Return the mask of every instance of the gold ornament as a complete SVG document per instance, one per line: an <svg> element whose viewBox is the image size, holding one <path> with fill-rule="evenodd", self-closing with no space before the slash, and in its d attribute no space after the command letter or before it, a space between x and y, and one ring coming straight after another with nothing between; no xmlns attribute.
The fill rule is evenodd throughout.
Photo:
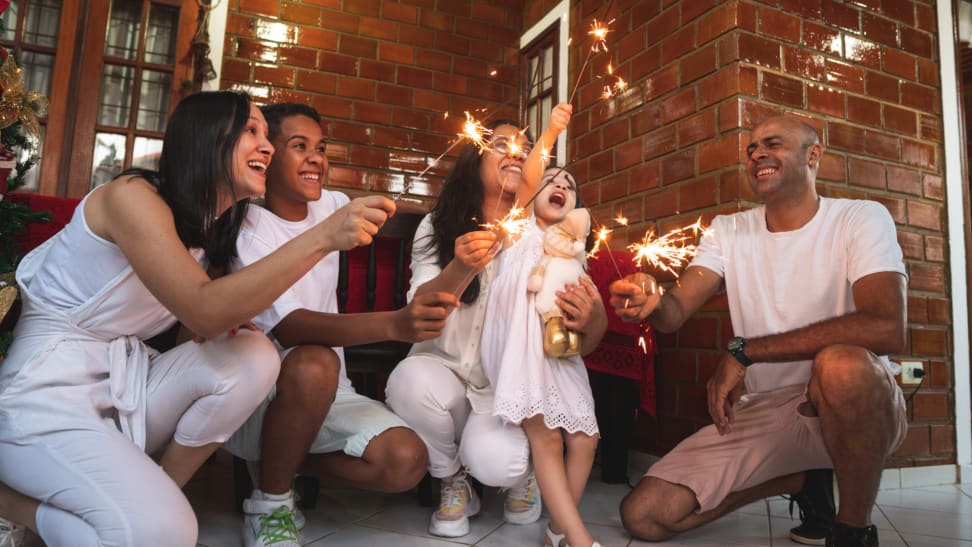
<svg viewBox="0 0 972 547"><path fill-rule="evenodd" d="M41 92L25 91L22 70L9 54L0 65L0 88L3 92L0 96L0 129L4 129L18 122L22 124L23 134L29 138L37 138L40 134L40 128L38 117L46 114L49 99Z"/></svg>

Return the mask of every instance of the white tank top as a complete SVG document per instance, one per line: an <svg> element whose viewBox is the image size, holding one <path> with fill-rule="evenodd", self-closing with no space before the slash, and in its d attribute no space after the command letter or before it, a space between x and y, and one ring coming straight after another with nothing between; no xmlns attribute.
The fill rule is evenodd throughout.
<svg viewBox="0 0 972 547"><path fill-rule="evenodd" d="M59 309L66 310L77 307L95 295L128 266L129 262L118 246L94 234L88 226L84 217L84 209L89 193L77 206L69 223L55 235L52 246L31 282L30 288L38 299Z"/></svg>

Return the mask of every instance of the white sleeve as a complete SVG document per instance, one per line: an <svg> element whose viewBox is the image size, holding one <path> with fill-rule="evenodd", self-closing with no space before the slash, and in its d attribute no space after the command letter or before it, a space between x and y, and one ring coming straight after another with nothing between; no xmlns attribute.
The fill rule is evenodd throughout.
<svg viewBox="0 0 972 547"><path fill-rule="evenodd" d="M900 273L907 276L903 262L903 255L897 239L897 233L892 217L885 207L877 202L862 200L856 203L849 216L845 231L845 245L848 267L847 271L848 281L852 284L862 277L875 273L891 271Z"/></svg>
<svg viewBox="0 0 972 547"><path fill-rule="evenodd" d="M237 245L238 256L230 268L235 271L254 263L276 250L280 246L263 238L261 233L255 230L255 226L250 226L243 229L239 235ZM270 332L280 321L293 311L304 308L291 287L275 300L271 306L252 319L255 324L266 333Z"/></svg>
<svg viewBox="0 0 972 547"><path fill-rule="evenodd" d="M417 289L438 275L442 269L438 264L438 251L434 244L432 222L430 212L422 220L416 230L411 251L411 277L407 300L411 301Z"/></svg>
<svg viewBox="0 0 972 547"><path fill-rule="evenodd" d="M725 237L723 233L727 225L726 216L717 216L713 220L710 226L703 235L698 246L695 256L688 266L689 267L696 266L705 268L715 273L721 278L725 279L725 254L723 250L723 243L719 237Z"/></svg>

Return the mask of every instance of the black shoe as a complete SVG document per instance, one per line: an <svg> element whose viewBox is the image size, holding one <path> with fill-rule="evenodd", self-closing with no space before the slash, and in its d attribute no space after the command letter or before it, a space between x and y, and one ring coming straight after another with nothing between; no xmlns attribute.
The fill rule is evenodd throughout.
<svg viewBox="0 0 972 547"><path fill-rule="evenodd" d="M862 528L854 527L835 521L832 526L826 537L826 547L878 547L879 544L877 527L873 524Z"/></svg>
<svg viewBox="0 0 972 547"><path fill-rule="evenodd" d="M828 531L833 526L836 513L833 494L833 473L831 469L818 469L805 471L805 481L801 490L790 497L790 514L792 519L794 502L798 505L801 524L790 530L790 539L795 542L807 545L825 546Z"/></svg>

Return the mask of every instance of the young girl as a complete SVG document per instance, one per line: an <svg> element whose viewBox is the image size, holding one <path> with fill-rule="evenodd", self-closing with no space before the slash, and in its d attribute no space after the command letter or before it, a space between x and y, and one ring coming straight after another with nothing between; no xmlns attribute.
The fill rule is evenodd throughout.
<svg viewBox="0 0 972 547"><path fill-rule="evenodd" d="M484 367L495 390L493 414L509 422L522 425L529 441L538 483L552 519L546 531L546 544L559 547L565 539L567 544L577 547L598 546L582 522L577 508L590 472L597 444L598 432L591 389L581 357L549 357L544 350L543 324L535 306L536 295L528 289L531 272L543 255L544 231L565 219L576 206L577 188L572 175L559 168L549 168L541 180L542 188L535 198L532 221L518 241L499 255L500 271L490 291L483 331L482 351ZM585 336L583 350L590 351L599 341L604 331L600 329ZM596 303L600 305L598 294L591 283L578 280L578 284L587 287ZM565 326L572 329L572 310L567 308ZM564 457L564 443L567 447L566 461Z"/></svg>
<svg viewBox="0 0 972 547"><path fill-rule="evenodd" d="M236 237L248 198L263 195L272 149L263 115L244 93L216 92L189 96L176 107L168 123L158 172L130 171L88 193L63 230L25 257L16 274L23 296L23 309L9 354L0 368L0 515L31 527L48 546L140 545L195 546L198 524L181 489L206 458L236 430L266 396L278 373L280 360L272 344L262 333L245 330L234 336L224 336L262 311L329 252L367 243L395 207L389 199L374 197L351 203L253 266L213 281L200 260L220 268L235 255ZM142 341L168 329L178 320L208 342L187 342L161 354L145 346Z"/></svg>

